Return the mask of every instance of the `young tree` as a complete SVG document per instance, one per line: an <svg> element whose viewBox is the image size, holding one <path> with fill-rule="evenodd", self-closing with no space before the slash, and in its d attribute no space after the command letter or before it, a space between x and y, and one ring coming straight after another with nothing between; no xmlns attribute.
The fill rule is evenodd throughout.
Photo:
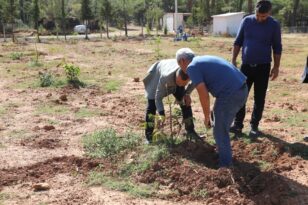
<svg viewBox="0 0 308 205"><path fill-rule="evenodd" d="M16 39L14 34L14 30L15 18L17 14L17 10L16 12L17 6L15 0L7 0L3 2L3 16L6 22L10 24L12 28L12 41L15 42L16 42Z"/></svg>
<svg viewBox="0 0 308 205"><path fill-rule="evenodd" d="M66 12L64 11L66 11L65 7L66 9L65 4L65 0L61 0L61 18L62 32L63 32L65 37L65 41L67 40L66 33Z"/></svg>
<svg viewBox="0 0 308 205"><path fill-rule="evenodd" d="M93 17L90 5L90 0L82 0L81 3L81 19L85 22L86 30L85 39L89 40L88 33L88 21L93 18Z"/></svg>
<svg viewBox="0 0 308 205"><path fill-rule="evenodd" d="M6 41L5 26L4 14L4 10L3 6L4 4L3 0L0 0L0 24L2 25L2 29L3 33L4 41Z"/></svg>
<svg viewBox="0 0 308 205"><path fill-rule="evenodd" d="M104 19L106 26L106 30L107 38L110 38L109 33L109 26L110 18L112 15L112 6L110 2L110 0L103 0L103 2L101 8L101 15Z"/></svg>
<svg viewBox="0 0 308 205"><path fill-rule="evenodd" d="M33 0L33 11L32 15L33 13L34 29L36 29L37 33L37 42L40 42L39 33L39 26L40 10L38 0Z"/></svg>

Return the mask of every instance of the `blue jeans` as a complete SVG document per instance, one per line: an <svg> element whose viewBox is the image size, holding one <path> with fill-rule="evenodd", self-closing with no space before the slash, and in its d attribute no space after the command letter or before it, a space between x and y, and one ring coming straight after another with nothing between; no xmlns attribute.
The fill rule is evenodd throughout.
<svg viewBox="0 0 308 205"><path fill-rule="evenodd" d="M248 89L245 83L238 91L233 93L229 96L216 98L214 106L214 123L213 134L218 148L219 158L219 163L220 167L224 167L232 165L232 155L230 139L229 132L230 127L237 113L240 109L246 102L248 94Z"/></svg>

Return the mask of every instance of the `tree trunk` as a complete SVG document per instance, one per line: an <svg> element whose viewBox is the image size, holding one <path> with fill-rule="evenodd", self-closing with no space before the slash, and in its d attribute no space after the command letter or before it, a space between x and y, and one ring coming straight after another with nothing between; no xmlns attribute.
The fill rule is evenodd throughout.
<svg viewBox="0 0 308 205"><path fill-rule="evenodd" d="M194 0L188 0L187 3L187 8L188 12L191 12L192 11L193 3Z"/></svg>
<svg viewBox="0 0 308 205"><path fill-rule="evenodd" d="M300 0L293 0L294 6L293 6L292 21L292 26L296 26L297 12Z"/></svg>
<svg viewBox="0 0 308 205"><path fill-rule="evenodd" d="M124 24L125 32L125 36L128 37L127 24L127 15L126 4L126 0L124 0Z"/></svg>
<svg viewBox="0 0 308 205"><path fill-rule="evenodd" d="M12 42L15 43L16 41L15 42L14 29L14 23L12 23Z"/></svg>
<svg viewBox="0 0 308 205"><path fill-rule="evenodd" d="M25 19L24 6L24 0L19 0L20 10L20 17L23 23L25 23Z"/></svg>
<svg viewBox="0 0 308 205"><path fill-rule="evenodd" d="M99 23L100 33L100 38L102 39L103 38L102 33L102 21L100 19Z"/></svg>
<svg viewBox="0 0 308 205"><path fill-rule="evenodd" d="M211 3L211 12L212 14L216 14L216 0L212 0Z"/></svg>
<svg viewBox="0 0 308 205"><path fill-rule="evenodd" d="M206 8L205 9L206 13L207 21L210 21L211 20L210 5L210 0L205 0L206 6L205 4Z"/></svg>
<svg viewBox="0 0 308 205"><path fill-rule="evenodd" d="M86 40L89 40L88 33L88 20L84 21L86 22L85 25L86 26L85 37Z"/></svg>
<svg viewBox="0 0 308 205"><path fill-rule="evenodd" d="M107 38L109 39L110 38L109 35L109 20L107 16L106 21L106 28Z"/></svg>
<svg viewBox="0 0 308 205"><path fill-rule="evenodd" d="M142 21L140 22L141 26L141 35L144 36L144 31L143 18L139 21Z"/></svg>
<svg viewBox="0 0 308 205"><path fill-rule="evenodd" d="M248 13L251 14L253 13L253 1L252 0L248 0Z"/></svg>
<svg viewBox="0 0 308 205"><path fill-rule="evenodd" d="M4 42L6 42L6 32L5 23L3 21L3 33L4 37L3 35L4 39Z"/></svg>
<svg viewBox="0 0 308 205"><path fill-rule="evenodd" d="M242 11L243 1L244 0L239 0L238 10L239 12Z"/></svg>

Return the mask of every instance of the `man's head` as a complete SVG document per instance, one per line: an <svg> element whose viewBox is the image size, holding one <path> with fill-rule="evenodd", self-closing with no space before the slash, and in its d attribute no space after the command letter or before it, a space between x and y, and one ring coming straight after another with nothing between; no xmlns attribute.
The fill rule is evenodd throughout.
<svg viewBox="0 0 308 205"><path fill-rule="evenodd" d="M179 86L186 86L189 81L190 80L188 75L182 71L183 70L179 68L176 73L176 84Z"/></svg>
<svg viewBox="0 0 308 205"><path fill-rule="evenodd" d="M178 64L181 68L184 73L186 73L187 68L188 66L195 56L194 52L191 49L187 48L183 48L179 49L176 53L176 59Z"/></svg>
<svg viewBox="0 0 308 205"><path fill-rule="evenodd" d="M272 6L271 2L268 0L261 0L257 2L256 7L256 18L258 22L264 22L270 15L271 10Z"/></svg>

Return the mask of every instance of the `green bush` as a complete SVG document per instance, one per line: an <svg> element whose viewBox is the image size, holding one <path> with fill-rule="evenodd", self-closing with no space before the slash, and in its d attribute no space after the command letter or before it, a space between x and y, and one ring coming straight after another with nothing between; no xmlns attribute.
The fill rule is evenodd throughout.
<svg viewBox="0 0 308 205"><path fill-rule="evenodd" d="M92 134L86 135L83 139L83 141L84 147L88 155L92 157L111 157L117 154L126 149L131 149L139 145L140 141L140 137L132 133L128 133L123 136L118 136L115 131L116 130L111 129L107 129L105 130L96 132Z"/></svg>
<svg viewBox="0 0 308 205"><path fill-rule="evenodd" d="M20 60L22 58L23 54L23 53L18 52L14 52L10 54L10 58L13 60Z"/></svg>
<svg viewBox="0 0 308 205"><path fill-rule="evenodd" d="M43 87L48 87L54 84L54 79L52 75L53 74L47 73L41 73L39 74L40 82L40 86Z"/></svg>

